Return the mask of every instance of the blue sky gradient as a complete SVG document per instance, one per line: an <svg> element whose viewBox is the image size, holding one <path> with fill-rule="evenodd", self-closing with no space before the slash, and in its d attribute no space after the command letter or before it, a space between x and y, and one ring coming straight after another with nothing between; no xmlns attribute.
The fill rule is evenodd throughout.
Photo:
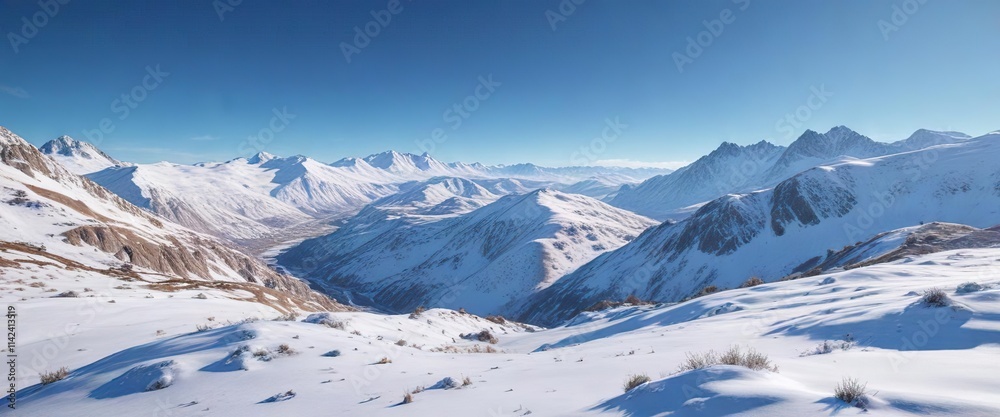
<svg viewBox="0 0 1000 417"><path fill-rule="evenodd" d="M988 0L859 0L587 1L577 5L570 0L520 1L241 1L150 1L108 2L0 0L0 122L37 145L62 134L94 142L117 158L136 162L225 160L262 150L281 155L304 154L327 162L391 149L417 153L427 150L438 159L498 163L531 162L552 166L637 161L675 166L709 152L724 140L744 144L764 139L786 145L807 128L823 131L841 123L881 141L900 140L919 128L960 130L975 135L999 129L1000 99L1000 2ZM367 45L356 33L370 28Z"/></svg>

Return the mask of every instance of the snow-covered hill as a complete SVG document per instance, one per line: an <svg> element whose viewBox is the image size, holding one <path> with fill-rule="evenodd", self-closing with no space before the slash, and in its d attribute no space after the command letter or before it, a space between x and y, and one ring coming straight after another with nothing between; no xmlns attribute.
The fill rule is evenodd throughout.
<svg viewBox="0 0 1000 417"><path fill-rule="evenodd" d="M349 289L352 294L347 297L360 303L374 299L378 305L399 311L406 311L424 304L440 307L465 308L478 314L510 313L506 306L550 285L562 276L598 255L621 246L656 222L610 206L588 197L542 189L527 194L507 196L461 216L431 215L426 211L403 212L382 208L393 204L395 196L384 201L383 207L370 206L331 235L306 241L278 257L280 264L333 291ZM442 200L440 196L431 201L430 211L436 211L444 203L450 207L470 199L469 195L481 196L471 201L481 202L488 192L472 183L447 180L452 197Z"/></svg>
<svg viewBox="0 0 1000 417"><path fill-rule="evenodd" d="M862 416L994 416L1000 414L998 347L1000 316L997 248L944 252L844 272L717 293L671 306L631 306L584 314L565 326L545 330L529 329L499 318L489 320L437 308L413 315L386 316L360 312L302 315L295 321L275 321L276 311L245 309L252 304L213 298L199 300L179 292L178 297L126 298L99 293L93 298L46 298L33 295L18 304L19 335L20 358L45 357L44 364L19 366L16 416L122 415L145 417L201 415L223 416L437 416L459 414L491 416ZM778 372L724 365L681 371L689 353L727 350L731 345L762 352ZM868 385L868 408L856 408L833 397L834 389L847 376ZM936 308L921 302L921 293L934 287L944 291L950 305ZM38 372L68 367L68 378L46 385L38 385ZM625 393L622 384L633 375L648 376L650 381ZM67 334L66 317L79 317L80 308L91 313ZM470 338L485 330L497 343Z"/></svg>
<svg viewBox="0 0 1000 417"><path fill-rule="evenodd" d="M52 158L72 172L78 175L83 175L102 170L110 167L131 165L117 160L113 158L89 143L76 140L68 136L62 136L50 141L38 148L42 153Z"/></svg>
<svg viewBox="0 0 1000 417"><path fill-rule="evenodd" d="M636 186L625 186L610 200L610 204L661 220L683 218L693 212L698 204L732 193L748 192L770 187L800 172L815 166L921 149L936 145L956 143L969 139L968 135L956 132L938 132L920 129L906 139L889 144L877 142L844 126L836 126L824 134L808 130L786 148L773 145L765 141L746 146L724 143L716 150L693 163L670 174L653 177Z"/></svg>
<svg viewBox="0 0 1000 417"><path fill-rule="evenodd" d="M620 300L633 293L643 299L675 301L695 294L707 287L734 288L753 275L770 281L820 264L824 254L867 239L882 232L933 221L952 222L985 228L1000 223L1000 170L995 161L1000 160L1000 134L995 134L915 151L816 167L798 174L767 190L744 194L728 195L705 204L684 221L666 223L651 229L626 246L597 258L533 297L522 320L553 324L602 299Z"/></svg>

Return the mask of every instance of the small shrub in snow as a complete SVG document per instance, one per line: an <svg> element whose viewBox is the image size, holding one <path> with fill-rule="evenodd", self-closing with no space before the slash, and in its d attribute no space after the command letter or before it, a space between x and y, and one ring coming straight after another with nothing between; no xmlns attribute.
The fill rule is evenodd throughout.
<svg viewBox="0 0 1000 417"><path fill-rule="evenodd" d="M625 304L636 305L640 305L645 304L644 302L633 294L631 294L625 298L624 302Z"/></svg>
<svg viewBox="0 0 1000 417"><path fill-rule="evenodd" d="M404 394L404 397L402 403L405 404L409 404L413 402L414 400L413 396L412 394L407 392L407 393Z"/></svg>
<svg viewBox="0 0 1000 417"><path fill-rule="evenodd" d="M64 379L68 376L69 372L67 367L62 367L57 370L53 371L45 371L40 374L40 381L42 385L46 385Z"/></svg>
<svg viewBox="0 0 1000 417"><path fill-rule="evenodd" d="M815 348L809 351L804 352L801 356L819 355L832 353L837 350L848 350L854 346L854 342L852 337L849 334L846 339L841 341L831 341L827 340L820 344Z"/></svg>
<svg viewBox="0 0 1000 417"><path fill-rule="evenodd" d="M633 375L630 375L626 380L623 387L625 392L628 392L637 387L641 385L651 381L651 379L648 375L644 374L637 374Z"/></svg>
<svg viewBox="0 0 1000 417"><path fill-rule="evenodd" d="M719 363L718 355L714 350L709 350L701 353L695 353L687 352L685 361L679 366L679 371L684 371L705 368Z"/></svg>
<svg viewBox="0 0 1000 417"><path fill-rule="evenodd" d="M199 299L207 299L208 297L204 293L200 293L196 295L192 298Z"/></svg>
<svg viewBox="0 0 1000 417"><path fill-rule="evenodd" d="M691 297L687 298L688 300L697 298L701 297L715 293L719 291L718 287L714 285L710 285L705 287L699 292Z"/></svg>
<svg viewBox="0 0 1000 417"><path fill-rule="evenodd" d="M71 291L66 291L59 294L54 297L65 298L76 298L80 296L77 292L70 290Z"/></svg>
<svg viewBox="0 0 1000 417"><path fill-rule="evenodd" d="M986 288L985 287L975 282L968 282L961 284L957 287L956 292L958 294L963 294L981 291Z"/></svg>
<svg viewBox="0 0 1000 417"><path fill-rule="evenodd" d="M863 384L858 380L854 378L845 378L836 386L834 394L835 398L839 399L853 406L861 408L866 408L869 401L867 394L867 383Z"/></svg>
<svg viewBox="0 0 1000 417"><path fill-rule="evenodd" d="M422 313L426 311L426 308L422 306L418 306L409 316L410 319L415 319L419 317Z"/></svg>
<svg viewBox="0 0 1000 417"><path fill-rule="evenodd" d="M752 370L764 370L774 372L778 371L777 366L771 363L767 355L759 352L752 348L742 351L739 346L733 346L720 355L712 350L700 353L686 353L686 360L679 366L679 371L684 371L700 369L715 365L729 365L746 367Z"/></svg>
<svg viewBox="0 0 1000 417"><path fill-rule="evenodd" d="M322 355L322 356L327 357L338 357L342 354L341 353L340 351L335 349L327 352Z"/></svg>
<svg viewBox="0 0 1000 417"><path fill-rule="evenodd" d="M289 313L277 317L273 320L276 321L294 321L297 319L297 315L293 313Z"/></svg>
<svg viewBox="0 0 1000 417"><path fill-rule="evenodd" d="M485 329L480 332L476 334L471 334L466 336L466 338L477 340L483 342L488 342L492 344L498 343L498 339L488 330Z"/></svg>
<svg viewBox="0 0 1000 417"><path fill-rule="evenodd" d="M473 383L469 377L463 377L462 385L463 387L472 385Z"/></svg>
<svg viewBox="0 0 1000 417"><path fill-rule="evenodd" d="M282 344L278 346L277 350L277 354L290 355L297 353L294 349L287 344Z"/></svg>
<svg viewBox="0 0 1000 417"><path fill-rule="evenodd" d="M270 351L264 348L259 348L253 351L252 356L257 359L263 361L270 361L271 359Z"/></svg>
<svg viewBox="0 0 1000 417"><path fill-rule="evenodd" d="M921 298L921 302L927 306L934 307L943 307L951 305L951 300L944 291L938 288L934 288L924 292Z"/></svg>
<svg viewBox="0 0 1000 417"><path fill-rule="evenodd" d="M387 364L392 363L392 360L387 357L383 357L378 361L374 363L377 364Z"/></svg>
<svg viewBox="0 0 1000 417"><path fill-rule="evenodd" d="M398 346L406 346L407 342L405 340L401 339L394 343Z"/></svg>
<svg viewBox="0 0 1000 417"><path fill-rule="evenodd" d="M764 282L761 278L754 276L752 276L739 286L741 287L739 288L747 288L754 287L759 285L764 284Z"/></svg>
<svg viewBox="0 0 1000 417"><path fill-rule="evenodd" d="M207 324L197 324L196 327L197 332L204 332L212 329L211 325Z"/></svg>
<svg viewBox="0 0 1000 417"><path fill-rule="evenodd" d="M507 321L503 316L497 315L489 315L485 317L485 319L491 322L495 323L499 325L503 325L507 323Z"/></svg>

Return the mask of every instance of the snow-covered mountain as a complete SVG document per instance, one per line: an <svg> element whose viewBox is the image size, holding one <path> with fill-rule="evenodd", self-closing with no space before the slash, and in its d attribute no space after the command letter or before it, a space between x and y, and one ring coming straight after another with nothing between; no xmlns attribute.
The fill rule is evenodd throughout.
<svg viewBox="0 0 1000 417"><path fill-rule="evenodd" d="M438 177L462 178L478 182L495 194L521 193L545 187L569 188L601 197L622 184L634 183L668 170L638 168L588 167L547 168L526 164L511 166L487 166L476 163L443 163L426 154L418 155L389 151L360 158L345 158L331 164L325 164L304 156L280 157L263 152L248 158L238 158L230 161L183 165L166 162L134 165L110 160L97 164L103 154L90 144L69 139L59 139L46 145L52 156L136 205L190 228L230 240L260 251L277 242L310 237L330 230L329 221L350 216L369 203L400 191L417 182L432 181ZM576 183L600 176L603 186L584 186Z"/></svg>
<svg viewBox="0 0 1000 417"><path fill-rule="evenodd" d="M702 206L693 214L681 222L667 222L648 231L626 246L599 257L535 296L522 318L532 322L554 323L601 299L622 299L629 294L660 301L676 301L709 287L734 288L753 275L770 281L819 264L827 250L836 250L882 232L933 221L954 222L983 228L1000 223L1000 170L995 161L1000 160L1000 134L993 134L915 151L815 167L798 174L767 190L721 197Z"/></svg>
<svg viewBox="0 0 1000 417"><path fill-rule="evenodd" d="M256 292L256 297L273 297L280 309L296 306L300 308L338 308L331 300L312 291L298 279L276 273L261 262L212 237L195 232L160 218L135 206L86 178L72 173L43 154L33 146L5 128L0 127L0 234L0 242L5 251L22 254L0 262L4 267L30 268L34 265L58 266L127 281L141 281L135 285L196 288L227 288L233 292L244 291L239 299Z"/></svg>
<svg viewBox="0 0 1000 417"><path fill-rule="evenodd" d="M665 219L689 206L707 201L734 191L761 186L760 177L764 170L773 165L786 148L761 141L755 144L742 146L733 143L725 142L709 154L670 174L653 177L635 186L623 186L609 202L609 204L659 219Z"/></svg>
<svg viewBox="0 0 1000 417"><path fill-rule="evenodd" d="M807 130L786 148L763 141L747 146L725 143L708 155L673 173L653 177L636 186L623 186L614 197L609 200L610 204L661 220L682 218L694 211L698 204L732 193L747 192L770 187L800 172L815 166L854 159L861 159L920 149L936 145L956 143L969 139L968 135L956 132L937 132L924 129L918 130L907 139L892 143L877 142L844 126L837 126L824 133Z"/></svg>
<svg viewBox="0 0 1000 417"><path fill-rule="evenodd" d="M390 309L405 311L424 304L452 308L462 307L480 314L510 313L506 306L552 284L561 277L600 254L625 244L656 222L584 196L543 189L523 195L506 196L488 205L458 217L446 216L399 219L400 213L370 206L331 235L305 241L277 258L281 265L336 293L345 290ZM452 205L459 192L473 191L480 199L490 195L473 183L459 183L460 187L449 188L455 196L442 201ZM366 300L348 295L360 303Z"/></svg>
<svg viewBox="0 0 1000 417"><path fill-rule="evenodd" d="M61 136L44 144L39 149L43 154L47 155L75 174L83 175L102 170L110 167L131 165L117 160L108 155L96 147L89 143L76 140L68 136Z"/></svg>

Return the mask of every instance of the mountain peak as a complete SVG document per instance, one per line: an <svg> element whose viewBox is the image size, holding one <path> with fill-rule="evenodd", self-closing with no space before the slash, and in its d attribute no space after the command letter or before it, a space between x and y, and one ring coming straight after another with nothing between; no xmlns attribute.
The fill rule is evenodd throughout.
<svg viewBox="0 0 1000 417"><path fill-rule="evenodd" d="M259 164L267 162L274 159L277 159L278 157L272 154L262 151L256 154L247 160L248 163L253 164Z"/></svg>
<svg viewBox="0 0 1000 417"><path fill-rule="evenodd" d="M111 157L90 143L74 139L68 135L63 135L44 144L39 148L40 152L55 160L75 174L82 175L99 171L111 167L125 164Z"/></svg>
<svg viewBox="0 0 1000 417"><path fill-rule="evenodd" d="M22 145L27 143L26 141L11 131L4 127L0 125L0 144L7 145Z"/></svg>

